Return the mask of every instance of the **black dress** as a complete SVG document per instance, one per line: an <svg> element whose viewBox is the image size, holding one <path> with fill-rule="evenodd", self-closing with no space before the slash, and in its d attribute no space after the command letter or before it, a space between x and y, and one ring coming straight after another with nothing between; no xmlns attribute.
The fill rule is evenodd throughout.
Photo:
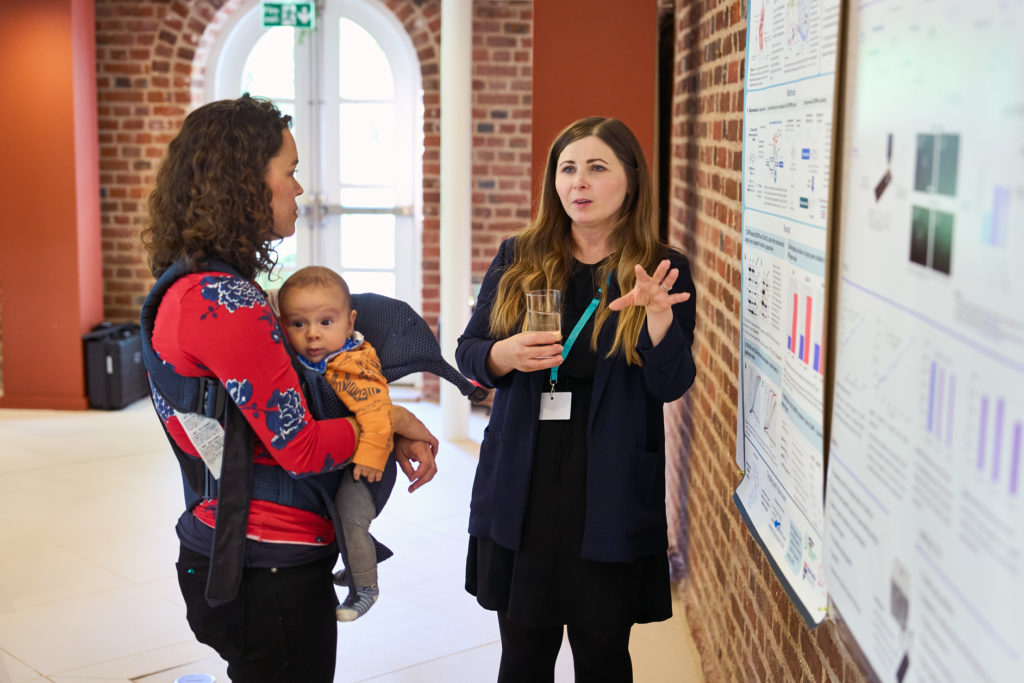
<svg viewBox="0 0 1024 683"><path fill-rule="evenodd" d="M556 390L572 392L570 420L540 421L535 446L529 498L519 551L510 550L487 538L470 537L467 562L466 589L487 609L507 612L510 619L535 626L570 625L599 630L618 630L634 624L665 620L671 617L671 600L667 554L646 556L629 563L600 562L581 558L586 494L587 450L586 427L590 406L593 375L597 356L590 343L594 317L590 318L560 368ZM597 292L596 273L599 264L575 263L566 291L562 323L563 337L567 337Z"/></svg>

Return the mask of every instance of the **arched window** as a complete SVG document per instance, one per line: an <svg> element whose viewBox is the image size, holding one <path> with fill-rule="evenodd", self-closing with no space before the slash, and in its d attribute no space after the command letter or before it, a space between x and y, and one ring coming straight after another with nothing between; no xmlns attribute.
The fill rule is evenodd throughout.
<svg viewBox="0 0 1024 683"><path fill-rule="evenodd" d="M295 236L278 245L281 275L308 264L326 265L342 273L354 291L372 291L404 299L419 310L421 274L420 251L422 179L422 95L418 60L412 42L393 14L377 0L325 0L314 30L262 27L260 3L253 0L242 3L226 23L211 51L205 94L207 100L238 97L243 92L269 97L295 118L293 129L300 157L298 176L306 191L299 201L303 209Z"/></svg>

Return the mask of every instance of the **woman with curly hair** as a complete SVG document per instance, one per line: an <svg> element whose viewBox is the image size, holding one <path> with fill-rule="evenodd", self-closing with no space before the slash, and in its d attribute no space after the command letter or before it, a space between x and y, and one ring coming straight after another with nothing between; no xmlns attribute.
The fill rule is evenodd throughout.
<svg viewBox="0 0 1024 683"><path fill-rule="evenodd" d="M591 117L575 122L559 134L549 151L537 219L502 244L483 281L473 315L458 343L456 358L461 372L496 392L479 459L471 499L466 587L483 607L497 612L502 647L498 683L550 683L566 625L577 681L619 683L633 680L628 645L632 625L671 617L665 502L663 404L681 397L696 378L691 351L695 318L695 291L686 258L659 240L651 179L640 146L631 131L617 119ZM561 333L526 329L526 292L539 289L562 290Z"/></svg>
<svg viewBox="0 0 1024 683"><path fill-rule="evenodd" d="M146 363L155 387L168 372L183 382L205 377L224 387L229 398L221 418L173 408L166 392L154 391L154 404L183 469L187 507L175 526L181 544L177 570L188 621L198 640L213 647L228 664L228 675L235 681L330 681L334 678L337 629L332 571L338 552L331 520L284 494L262 495L252 481L271 481L287 488L290 480L343 468L359 440L354 418L313 419L277 320L254 277L275 265L274 241L294 234L301 188L295 176L298 158L289 118L270 102L245 95L239 99L213 102L191 112L169 147L150 198L150 224L143 234L154 276L164 275L144 307L143 324L156 361ZM416 488L434 477L436 440L406 408L394 407L396 459ZM246 430L248 441L235 441L232 418ZM215 479L208 490L197 484L196 470ZM228 526L229 510L239 529Z"/></svg>

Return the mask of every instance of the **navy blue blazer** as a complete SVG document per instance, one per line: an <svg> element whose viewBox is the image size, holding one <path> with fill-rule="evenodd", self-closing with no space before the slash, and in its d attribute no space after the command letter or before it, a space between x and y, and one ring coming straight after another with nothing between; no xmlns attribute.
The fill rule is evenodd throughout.
<svg viewBox="0 0 1024 683"><path fill-rule="evenodd" d="M671 291L689 291L692 298L673 307L674 320L661 343L653 348L645 323L636 346L644 364L630 367L621 354L605 358L612 344L619 313L611 312L600 333L587 431L587 496L582 558L620 563L667 550L663 405L682 396L695 380L695 366L691 353L695 316L695 289L686 257L671 249L665 256L680 273ZM487 356L496 340L489 335L489 318L499 280L514 257L514 239L504 240L483 281L473 315L458 342L456 359L460 372L486 386L496 388L490 419L485 431L472 492L469 534L491 539L504 546L518 551L527 504L541 393L547 388L548 370L529 373L514 371L502 377L494 377L487 371ZM617 282L611 282L608 301L621 296Z"/></svg>

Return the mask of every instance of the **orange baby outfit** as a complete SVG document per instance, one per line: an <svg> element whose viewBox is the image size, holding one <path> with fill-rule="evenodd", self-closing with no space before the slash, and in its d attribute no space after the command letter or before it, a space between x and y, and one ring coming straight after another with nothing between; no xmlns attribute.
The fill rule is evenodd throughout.
<svg viewBox="0 0 1024 683"><path fill-rule="evenodd" d="M383 376L379 359L375 350L369 342L363 340L361 344L350 350L341 352L329 359L324 375L337 395L354 415L362 431L352 460L357 464L383 471L393 445L392 413L387 381ZM363 337L358 333L353 333L359 340Z"/></svg>

